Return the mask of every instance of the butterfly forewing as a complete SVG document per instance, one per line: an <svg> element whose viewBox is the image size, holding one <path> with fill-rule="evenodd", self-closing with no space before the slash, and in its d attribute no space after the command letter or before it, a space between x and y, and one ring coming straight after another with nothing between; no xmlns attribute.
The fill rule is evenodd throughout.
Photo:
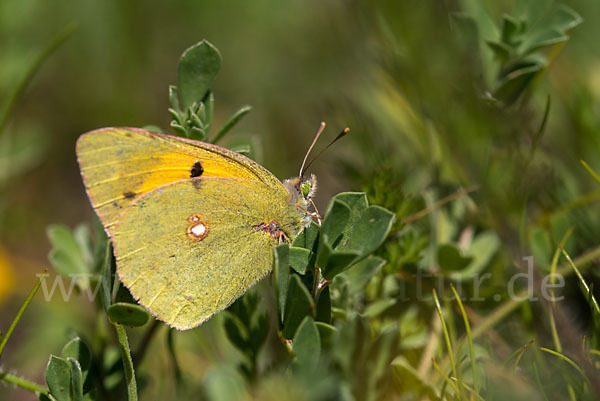
<svg viewBox="0 0 600 401"><path fill-rule="evenodd" d="M257 163L235 152L210 144L133 128L105 128L82 135L77 142L77 152L80 168L89 197L108 234L112 236L117 218L136 198L166 184L195 177L227 177L260 182L272 188L272 191L284 193L285 189L276 177Z"/></svg>

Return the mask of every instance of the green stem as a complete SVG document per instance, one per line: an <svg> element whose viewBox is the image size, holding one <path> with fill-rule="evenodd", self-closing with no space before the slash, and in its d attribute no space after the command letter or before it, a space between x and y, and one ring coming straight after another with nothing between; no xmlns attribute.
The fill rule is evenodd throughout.
<svg viewBox="0 0 600 401"><path fill-rule="evenodd" d="M30 303L37 292L43 280L47 274L47 268L40 276L38 281L30 292L28 296L18 312L5 335L2 339L0 346L0 358L6 346L6 345L17 325L22 316Z"/></svg>
<svg viewBox="0 0 600 401"><path fill-rule="evenodd" d="M167 336L167 344L170 357L173 365L175 378L177 384L182 384L182 376L181 369L177 360L174 343L174 329L169 329Z"/></svg>
<svg viewBox="0 0 600 401"><path fill-rule="evenodd" d="M594 170L591 169L591 168L585 161L581 160L580 162L592 177L599 183L600 183L600 176L597 175Z"/></svg>
<svg viewBox="0 0 600 401"><path fill-rule="evenodd" d="M125 376L127 384L128 392L128 401L138 401L137 392L137 387L131 355L130 349L125 328L119 324L114 324L116 329L119 341Z"/></svg>
<svg viewBox="0 0 600 401"><path fill-rule="evenodd" d="M47 47L40 53L21 80L17 85L16 89L12 93L7 101L1 116L0 119L0 133L3 131L7 124L10 116L17 102L24 92L30 82L44 62L60 45L64 43L75 30L77 28L77 24L71 23L65 27L62 31L57 34Z"/></svg>
<svg viewBox="0 0 600 401"><path fill-rule="evenodd" d="M14 385L20 388L34 392L37 392L43 394L48 395L48 389L32 381L4 372L0 372L0 380Z"/></svg>
<svg viewBox="0 0 600 401"><path fill-rule="evenodd" d="M210 143L216 144L228 131L236 125L243 116L252 110L252 106L243 106L233 115L230 118L225 124L215 135L210 141Z"/></svg>

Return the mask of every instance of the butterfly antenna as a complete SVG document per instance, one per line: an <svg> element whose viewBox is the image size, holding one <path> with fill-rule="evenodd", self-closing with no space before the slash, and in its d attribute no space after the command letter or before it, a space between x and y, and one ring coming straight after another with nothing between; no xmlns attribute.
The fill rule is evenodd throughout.
<svg viewBox="0 0 600 401"><path fill-rule="evenodd" d="M324 129L326 125L325 122L321 122L320 126L317 132L313 141L305 155L302 165L300 170L299 177L303 177L304 168L305 164L310 153Z"/></svg>
<svg viewBox="0 0 600 401"><path fill-rule="evenodd" d="M350 132L350 128L346 128L338 134L333 140L314 157L311 160L308 164L307 164L305 169L308 169L317 158L331 146L340 139L346 135ZM302 177L302 173L304 172L304 169L301 169L301 172L300 177ZM303 165L304 167L304 162Z"/></svg>

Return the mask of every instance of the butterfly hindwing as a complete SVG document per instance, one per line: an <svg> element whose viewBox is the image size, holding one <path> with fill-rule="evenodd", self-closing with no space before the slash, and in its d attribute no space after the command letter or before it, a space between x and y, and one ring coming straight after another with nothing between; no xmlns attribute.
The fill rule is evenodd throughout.
<svg viewBox="0 0 600 401"><path fill-rule="evenodd" d="M116 221L121 212L138 197L147 193L162 185L181 180L197 177L225 177L262 182L276 191L284 193L285 189L276 177L257 163L239 154L224 148L202 142L156 133L134 128L105 128L82 135L77 142L77 154L83 179L90 199L109 235L113 235Z"/></svg>
<svg viewBox="0 0 600 401"><path fill-rule="evenodd" d="M261 182L239 179L206 177L181 181L161 186L135 200L120 217L115 227L113 240L118 271L122 281L130 290L135 298L158 318L179 329L185 329L197 326L230 304L270 271L273 261L273 246L277 244L277 239L259 228L262 223L267 224L276 220L288 234L298 229L300 223L297 211L288 205L286 195Z"/></svg>

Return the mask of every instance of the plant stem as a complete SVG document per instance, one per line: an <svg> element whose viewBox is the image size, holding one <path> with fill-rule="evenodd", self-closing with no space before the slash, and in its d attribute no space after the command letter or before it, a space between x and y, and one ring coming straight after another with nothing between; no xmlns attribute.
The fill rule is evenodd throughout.
<svg viewBox="0 0 600 401"><path fill-rule="evenodd" d="M116 329L119 341L125 376L127 384L128 392L128 401L138 401L137 392L137 387L131 355L130 349L125 328L119 324L114 324Z"/></svg>
<svg viewBox="0 0 600 401"><path fill-rule="evenodd" d="M10 383L20 388L34 392L42 393L43 394L48 395L48 389L32 381L4 372L0 372L0 380L5 382Z"/></svg>
<svg viewBox="0 0 600 401"><path fill-rule="evenodd" d="M40 275L39 279L31 291L15 317L8 330L2 339L0 346L0 358L6 346L6 345L17 325L22 316L30 303L37 292L42 282L45 278L47 274L47 269L45 269L43 273Z"/></svg>
<svg viewBox="0 0 600 401"><path fill-rule="evenodd" d="M174 344L174 337L173 335L174 329L169 329L167 336L167 344L170 358L173 364L174 373L177 385L180 385L182 381L182 376L181 369L177 360Z"/></svg>
<svg viewBox="0 0 600 401"><path fill-rule="evenodd" d="M252 110L251 106L246 105L242 107L235 113L230 118L225 124L215 135L210 141L210 143L216 144L230 129L238 123L243 116Z"/></svg>
<svg viewBox="0 0 600 401"><path fill-rule="evenodd" d="M0 133L3 131L7 124L10 116L17 102L27 87L27 86L47 58L62 44L67 40L77 27L77 24L71 23L65 27L62 31L57 34L49 44L38 56L30 66L23 78L18 82L17 86L8 99L0 117Z"/></svg>

